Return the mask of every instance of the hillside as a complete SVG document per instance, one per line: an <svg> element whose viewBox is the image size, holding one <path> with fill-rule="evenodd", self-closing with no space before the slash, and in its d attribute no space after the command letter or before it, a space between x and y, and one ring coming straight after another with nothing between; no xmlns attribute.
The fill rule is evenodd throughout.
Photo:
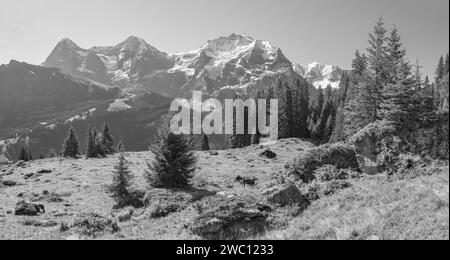
<svg viewBox="0 0 450 260"><path fill-rule="evenodd" d="M311 200L296 206L278 207L264 201L272 189L278 190L280 179L285 173L284 165L313 147L312 143L288 138L268 147L254 146L233 150L197 152L199 162L193 183L194 189L187 191L152 190L148 196L150 206L139 209L113 210L113 201L106 192L106 187L112 180L112 170L117 161L117 155L106 159L72 160L55 158L36 161L22 165L0 165L0 239L204 239L199 235L205 228L212 231L212 226L202 226L198 218L213 208L218 206L228 209L224 214L230 214L229 223L222 228L231 234L220 234L223 239L237 231L227 228L241 225L238 218L240 213L252 220L246 228L256 229L264 216L264 232L250 233L238 238L285 239L449 239L449 217L448 199L449 185L448 164L431 164L401 178L384 175L369 176L350 172L342 187L335 188L315 200L307 186L299 185L304 197L300 196L301 201ZM143 175L152 156L149 152L124 153L135 178L135 188L142 191L147 190ZM26 217L13 215L16 203L21 200L42 204L45 208L45 214ZM255 187L244 187L235 181L238 175L245 177L257 177ZM75 225L94 219L96 229L80 230ZM277 155L273 160L261 154L268 148ZM99 213L102 217L82 213ZM258 202L252 201L247 198L256 198ZM214 205L217 201L225 204Z"/></svg>

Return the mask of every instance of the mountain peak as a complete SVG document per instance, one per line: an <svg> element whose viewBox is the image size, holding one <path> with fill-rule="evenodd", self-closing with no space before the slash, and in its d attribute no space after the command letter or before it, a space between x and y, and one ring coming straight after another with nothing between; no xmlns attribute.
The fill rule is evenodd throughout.
<svg viewBox="0 0 450 260"><path fill-rule="evenodd" d="M58 44L57 46L63 46L67 47L71 49L77 50L81 50L82 48L78 46L75 42L68 38L63 38Z"/></svg>
<svg viewBox="0 0 450 260"><path fill-rule="evenodd" d="M136 54L140 54L144 52L149 51L155 53L159 53L160 51L146 42L144 39L135 36L131 36L117 46L118 47L119 47L121 52L128 52Z"/></svg>

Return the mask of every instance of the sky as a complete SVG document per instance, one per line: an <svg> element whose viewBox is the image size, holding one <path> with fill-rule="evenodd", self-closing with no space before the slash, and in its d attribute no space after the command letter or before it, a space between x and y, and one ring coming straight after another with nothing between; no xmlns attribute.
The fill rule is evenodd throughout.
<svg viewBox="0 0 450 260"><path fill-rule="evenodd" d="M7 63L12 59L35 64L42 63L61 39L68 37L85 49L94 46L116 45L132 35L143 38L150 44L162 51L170 53L187 51L200 47L208 40L234 33L245 33L257 39L268 41L280 48L290 60L303 64L317 62L335 65L349 69L356 49L366 50L368 35L379 16L383 16L387 27L391 28L395 25L399 28L410 60L414 62L418 59L425 75L433 75L440 55L447 53L449 49L449 0L443 0L126 0L80 0L76 1L54 0L0 0L0 64Z"/></svg>

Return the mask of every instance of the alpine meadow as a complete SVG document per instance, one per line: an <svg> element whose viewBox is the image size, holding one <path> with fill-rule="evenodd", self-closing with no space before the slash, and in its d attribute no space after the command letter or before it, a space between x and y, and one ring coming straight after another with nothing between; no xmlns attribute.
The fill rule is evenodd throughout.
<svg viewBox="0 0 450 260"><path fill-rule="evenodd" d="M268 241L296 240L449 240L449 4L447 0L336 0L316 1L290 0L271 1L169 0L130 0L129 6L103 0L91 0L92 6L53 0L31 1L2 0L0 4L0 117L0 240L174 240L167 254L209 257L220 253L230 255L278 255L282 244ZM223 240L223 248L208 247L204 240ZM227 241L242 240L242 246L227 247ZM150 40L165 50L149 45Z"/></svg>

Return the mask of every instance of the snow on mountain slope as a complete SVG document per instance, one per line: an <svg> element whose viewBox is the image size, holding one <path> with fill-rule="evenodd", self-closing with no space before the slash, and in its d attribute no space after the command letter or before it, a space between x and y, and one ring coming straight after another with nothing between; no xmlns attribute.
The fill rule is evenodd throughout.
<svg viewBox="0 0 450 260"><path fill-rule="evenodd" d="M131 36L121 43L115 46L103 47L94 47L90 49L83 49L69 39L64 39L59 42L48 58L42 65L46 67L54 67L59 69L65 73L84 77L106 84L113 84L121 86L125 86L129 83L136 82L143 78L148 74L156 70L168 70L173 64L169 57L166 53L161 52L141 39L133 36Z"/></svg>
<svg viewBox="0 0 450 260"><path fill-rule="evenodd" d="M151 91L171 97L188 96L194 91L199 90L212 96L229 97L250 88L258 88L262 90L275 85L280 78L291 82L299 75L306 78L317 87L325 87L330 84L334 88L338 87L340 78L340 69L334 66L323 65L316 63L304 67L290 61L279 48L266 41L257 40L245 34L234 34L207 41L202 47L183 53L167 54L151 46L142 39L132 36L116 46L102 47L95 47L88 49L83 49L69 39L61 40L43 65L49 67L56 67L66 73L84 77L106 84L111 84L120 86L128 92L134 92L139 93Z"/></svg>
<svg viewBox="0 0 450 260"><path fill-rule="evenodd" d="M317 62L312 63L306 66L303 66L295 62L294 61L293 66L294 70L300 75L308 80L317 88L321 87L322 88L326 88L329 84L333 88L338 88L340 83L342 73L342 69L336 66L329 65L325 65Z"/></svg>

